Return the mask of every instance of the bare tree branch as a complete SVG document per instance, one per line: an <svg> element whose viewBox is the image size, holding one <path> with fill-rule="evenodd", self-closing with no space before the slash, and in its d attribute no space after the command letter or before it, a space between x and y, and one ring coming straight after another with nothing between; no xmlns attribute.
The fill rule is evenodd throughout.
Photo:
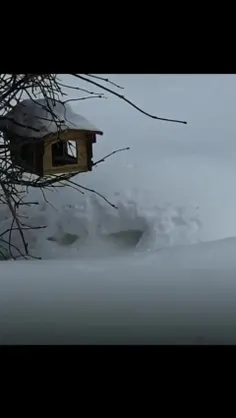
<svg viewBox="0 0 236 418"><path fill-rule="evenodd" d="M130 150L130 147L128 147L124 148L118 149L108 154L101 159L97 161L94 163L93 164L94 167L103 162L105 162L106 159L117 153L122 152L128 150Z"/></svg>
<svg viewBox="0 0 236 418"><path fill-rule="evenodd" d="M153 119L170 122L185 124L187 124L187 122L185 121L170 119L166 118L158 117L147 112L143 110L132 102L133 101L128 100L125 96L118 93L96 82L91 80L88 78L78 74L73 73L74 76L84 81L92 84L118 97L130 105L141 113Z"/></svg>

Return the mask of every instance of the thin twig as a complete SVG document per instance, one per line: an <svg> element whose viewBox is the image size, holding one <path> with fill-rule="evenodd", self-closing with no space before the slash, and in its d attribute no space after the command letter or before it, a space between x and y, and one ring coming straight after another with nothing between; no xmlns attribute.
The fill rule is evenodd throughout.
<svg viewBox="0 0 236 418"><path fill-rule="evenodd" d="M98 160L94 163L93 164L94 167L103 162L108 158L113 155L119 152L124 152L122 151L130 150L130 147L128 147L124 148L118 149L108 154L102 158L103 159Z"/></svg>
<svg viewBox="0 0 236 418"><path fill-rule="evenodd" d="M101 77L102 76L97 76L93 74L85 74L88 76L92 78L93 78L103 81L116 87L123 90L124 88L124 87L117 84L107 78Z"/></svg>

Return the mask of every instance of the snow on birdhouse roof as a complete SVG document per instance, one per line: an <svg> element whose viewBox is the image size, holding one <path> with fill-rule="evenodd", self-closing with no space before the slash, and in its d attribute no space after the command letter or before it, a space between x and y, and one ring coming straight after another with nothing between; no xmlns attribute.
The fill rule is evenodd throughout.
<svg viewBox="0 0 236 418"><path fill-rule="evenodd" d="M63 104L62 102L42 99L36 99L34 100L28 99L20 102L6 116L1 119L0 126L0 131L1 128L19 136L31 138L41 138L51 133L56 133L58 130L58 124L60 127L60 131L71 130L69 129L91 131L102 135L102 132L85 118L81 115L74 113L68 103Z"/></svg>

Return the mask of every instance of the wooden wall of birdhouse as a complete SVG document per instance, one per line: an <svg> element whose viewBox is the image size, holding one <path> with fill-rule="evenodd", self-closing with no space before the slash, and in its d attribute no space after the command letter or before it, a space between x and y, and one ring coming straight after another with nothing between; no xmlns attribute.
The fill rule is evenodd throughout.
<svg viewBox="0 0 236 418"><path fill-rule="evenodd" d="M75 130L70 129L62 132L52 133L47 135L40 139L34 139L18 137L15 135L8 135L9 146L12 161L27 172L41 176L53 174L59 174L75 172L86 172L92 170L93 160L93 144L96 143L96 132L74 129Z"/></svg>
<svg viewBox="0 0 236 418"><path fill-rule="evenodd" d="M90 133L86 131L71 130L59 134L51 134L44 138L43 175L76 172L86 172L92 170L92 155L93 157L92 144L96 141L94 133Z"/></svg>
<svg viewBox="0 0 236 418"><path fill-rule="evenodd" d="M20 167L25 171L33 174L37 174L41 175L43 167L43 141L37 141L27 138L18 137L16 134L12 135L8 134L7 137L8 147L10 151L11 159L14 165ZM5 138L6 141L6 135Z"/></svg>

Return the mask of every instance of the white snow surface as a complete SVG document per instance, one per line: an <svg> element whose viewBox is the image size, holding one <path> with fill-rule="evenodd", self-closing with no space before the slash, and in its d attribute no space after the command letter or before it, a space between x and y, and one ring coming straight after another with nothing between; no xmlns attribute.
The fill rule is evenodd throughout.
<svg viewBox="0 0 236 418"><path fill-rule="evenodd" d="M139 251L139 252L163 249L176 245L195 243L199 241L198 235L201 225L197 210L174 207L170 205L158 205L155 199L148 193L131 190L124 193L116 193L111 198L111 203L116 204L117 209L112 207L98 196L88 193L84 196L75 191L63 190L53 193L46 193L46 199L50 204L46 203L41 193L34 190L26 201L40 202L38 205L26 206L20 206L19 214L25 225L35 228L46 227L41 229L32 229L24 231L29 247L30 254L44 259L65 258L74 258L78 260L83 256L87 258L100 257L106 258L111 255L119 256L128 252ZM6 207L2 207L0 213L0 234L9 229L12 221L10 212ZM23 252L24 250L20 235L16 228L12 233L12 242ZM2 244L1 250L8 258L12 257L9 251L8 243L9 232L3 236L6 242ZM12 248L13 256L20 256L16 249Z"/></svg>
<svg viewBox="0 0 236 418"><path fill-rule="evenodd" d="M74 260L8 262L1 275L0 310L0 344L7 344L226 344L236 344L236 283L235 279L236 263L235 253L236 249L236 239L227 239L211 243L197 244L185 247L174 248L163 251L139 254L134 253L118 257L110 257L106 259Z"/></svg>
<svg viewBox="0 0 236 418"><path fill-rule="evenodd" d="M235 179L236 175L236 150L233 102L236 96L236 76L125 76L113 76L113 81L125 86L125 92L145 108L162 116L188 120L188 126L162 123L148 119L111 97L101 105L84 102L74 108L94 120L105 131L104 140L95 145L95 161L117 148L131 146L131 151L116 154L88 174L79 175L75 180L82 185L96 190L117 206L117 210L93 193L81 194L72 189L59 189L53 192L46 192L47 205L39 191L31 190L26 200L40 202L37 206L20 206L20 214L28 225L47 228L25 231L30 253L44 260L20 261L2 261L0 280L0 344L30 343L69 344L153 344L236 343L236 217ZM6 208L0 206L0 234L10 227L11 217ZM22 245L18 233L13 230L12 241L22 250ZM2 243L1 252L10 257L8 245Z"/></svg>
<svg viewBox="0 0 236 418"><path fill-rule="evenodd" d="M62 131L70 129L86 130L96 132L100 131L94 125L81 115L73 112L68 102L64 104L59 101L55 101L42 99L38 99L34 101L30 99L25 99L16 105L13 110L6 115L6 119L2 119L0 126L1 130L1 124L9 130L10 132L26 138L29 137L40 138L50 133L56 133L58 130L58 122L60 122L60 128ZM48 106L53 113L53 117L48 110Z"/></svg>

